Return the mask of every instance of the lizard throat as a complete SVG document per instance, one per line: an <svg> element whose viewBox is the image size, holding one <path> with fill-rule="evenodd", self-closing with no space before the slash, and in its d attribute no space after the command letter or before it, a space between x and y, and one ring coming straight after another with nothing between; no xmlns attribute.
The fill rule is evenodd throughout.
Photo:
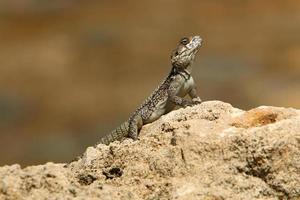
<svg viewBox="0 0 300 200"><path fill-rule="evenodd" d="M172 75L174 75L178 74L184 78L186 80L187 80L191 77L191 73L186 69L180 68L173 66L172 70L171 74L172 72Z"/></svg>

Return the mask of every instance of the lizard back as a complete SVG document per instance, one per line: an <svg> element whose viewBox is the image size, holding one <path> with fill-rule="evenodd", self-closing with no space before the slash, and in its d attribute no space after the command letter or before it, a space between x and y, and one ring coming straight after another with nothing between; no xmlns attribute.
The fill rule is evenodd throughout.
<svg viewBox="0 0 300 200"><path fill-rule="evenodd" d="M128 136L129 126L129 122L131 118L140 113L143 119L143 120L147 121L151 115L155 110L155 108L159 101L164 100L163 98L165 98L170 83L172 79L172 71L162 82L148 97L131 115L128 120L124 122L118 127L108 134L101 138L98 144L105 144L107 145L112 142L116 141L120 141L124 139Z"/></svg>

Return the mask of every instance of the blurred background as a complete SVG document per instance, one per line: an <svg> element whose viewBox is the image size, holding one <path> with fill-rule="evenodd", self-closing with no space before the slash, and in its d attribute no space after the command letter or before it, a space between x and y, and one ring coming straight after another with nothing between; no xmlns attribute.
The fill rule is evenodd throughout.
<svg viewBox="0 0 300 200"><path fill-rule="evenodd" d="M170 69L170 53L182 36L200 34L204 40L204 45L198 54L193 73L203 100L221 100L243 109L248 109L261 105L270 105L300 108L300 2L296 0L182 0L162 0L142 1L138 0L118 1L101 0L97 1L61 0L0 0L0 165L19 163L23 166L43 163L48 161L59 162L70 161L87 147L95 144L102 135L107 133L127 118L130 114L153 90L168 73Z"/></svg>

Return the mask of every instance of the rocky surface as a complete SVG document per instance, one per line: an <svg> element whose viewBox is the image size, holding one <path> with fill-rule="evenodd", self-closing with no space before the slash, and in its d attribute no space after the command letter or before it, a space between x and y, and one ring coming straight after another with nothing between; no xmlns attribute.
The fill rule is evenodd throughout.
<svg viewBox="0 0 300 200"><path fill-rule="evenodd" d="M262 106L248 111L244 111L233 107L229 104L218 101L203 102L203 104L174 111L164 116L154 123L144 126L141 132L139 141L126 140L121 143L115 142L108 146L99 145L95 148L89 147L81 160L67 164L46 163L46 165L32 166L21 169L19 165L6 166L0 167L0 199L143 199L153 200L158 199L196 199L211 200L234 199L300 199L300 111L295 109Z"/></svg>

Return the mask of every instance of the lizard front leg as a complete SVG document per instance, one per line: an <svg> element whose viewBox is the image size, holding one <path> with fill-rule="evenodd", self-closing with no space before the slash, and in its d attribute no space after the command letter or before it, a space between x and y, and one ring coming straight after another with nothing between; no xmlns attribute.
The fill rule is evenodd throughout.
<svg viewBox="0 0 300 200"><path fill-rule="evenodd" d="M200 104L202 101L198 94L197 95L197 90L195 85L193 85L193 88L188 92L190 93L188 93L192 100L193 104Z"/></svg>
<svg viewBox="0 0 300 200"><path fill-rule="evenodd" d="M168 90L168 94L169 100L174 104L183 107L190 106L194 104L191 100L188 100L178 96L177 94L180 89L182 86L183 85L179 83L181 82L176 79L174 79L170 86Z"/></svg>
<svg viewBox="0 0 300 200"><path fill-rule="evenodd" d="M129 119L129 124L128 137L132 138L133 140L137 140L138 136L138 133L141 128L143 124L142 117L138 114L136 115L135 115Z"/></svg>
<svg viewBox="0 0 300 200"><path fill-rule="evenodd" d="M185 107L190 106L194 104L192 101L182 98L178 96L174 95L175 96L169 96L170 101L176 105L183 107Z"/></svg>

